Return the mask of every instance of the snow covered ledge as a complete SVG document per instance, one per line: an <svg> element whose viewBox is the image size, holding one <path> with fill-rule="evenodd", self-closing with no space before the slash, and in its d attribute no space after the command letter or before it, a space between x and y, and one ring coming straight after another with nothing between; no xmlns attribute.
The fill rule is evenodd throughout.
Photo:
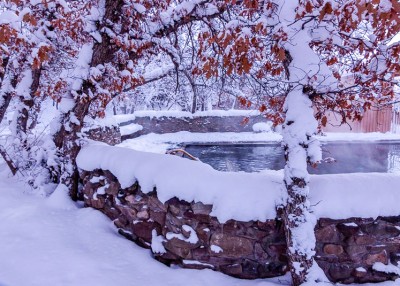
<svg viewBox="0 0 400 286"><path fill-rule="evenodd" d="M284 235L274 207L280 196L282 173L274 171L254 174L218 172L205 164L173 156L140 152L123 148L94 144L84 147L78 157L78 163L85 186L83 191L86 205L100 210L113 219L122 234L145 247L151 248L155 258L169 265L175 264L188 268L209 268L242 278L261 278L281 275L287 271L285 252L286 248ZM323 175L312 176L310 188L313 210L319 220L315 230L317 239L317 261L330 280L343 283L394 280L400 272L396 266L400 258L400 189L400 176L388 174L370 174Z"/></svg>

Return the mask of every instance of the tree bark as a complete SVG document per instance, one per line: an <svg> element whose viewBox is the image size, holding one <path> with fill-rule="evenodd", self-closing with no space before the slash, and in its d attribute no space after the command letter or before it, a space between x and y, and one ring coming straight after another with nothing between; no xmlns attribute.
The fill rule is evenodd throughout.
<svg viewBox="0 0 400 286"><path fill-rule="evenodd" d="M29 128L28 124L29 118L29 113L33 107L34 105L34 97L37 91L38 91L40 80L42 69L40 68L32 71L32 83L30 89L30 96L29 98L25 98L22 96L20 96L20 102L22 105L22 107L19 114L17 118L17 134L25 134L26 136L27 131Z"/></svg>
<svg viewBox="0 0 400 286"><path fill-rule="evenodd" d="M310 270L313 266L314 262L315 248L315 236L314 229L316 221L315 216L310 212L309 193L309 175L307 167L309 161L313 161L315 157L310 151L310 146L320 143L313 136L317 130L317 121L315 120L311 101L299 86L295 87L289 86L289 90L285 100L286 112L285 110L286 118L283 127L283 140L284 144L286 165L284 171L284 184L286 192L283 202L282 218L284 222L286 240L288 248L287 252L289 267L291 274L293 285L298 286L306 282L315 283L310 275ZM286 77L290 83L291 77L291 72L290 65L293 59L289 51L285 51L286 58L284 64ZM298 110L302 111L300 116Z"/></svg>
<svg viewBox="0 0 400 286"><path fill-rule="evenodd" d="M288 247L288 253L287 251L290 273L291 271L292 282L294 286L298 286L307 281L307 276L309 271L313 265L314 262L313 257L314 253L305 253L296 248L296 244L298 243L296 236L296 231L307 231L306 223L309 223L307 216L309 212L307 202L308 198L304 191L308 189L308 183L302 178L292 178L292 182L288 184L285 179L285 184L288 196L288 200L283 210L283 215L282 215L285 227L285 234Z"/></svg>
<svg viewBox="0 0 400 286"><path fill-rule="evenodd" d="M76 159L81 147L79 134L83 126L85 117L88 113L90 107L91 101L83 99L76 99L78 100L70 111L62 116L61 122L62 126L54 136L54 141L59 150L62 157L62 162L60 178L54 178L53 180L59 180L61 184L66 185L69 190L69 194L73 200L77 200L79 196L78 192L79 182L79 175L76 163ZM94 43L92 58L90 63L90 67L95 67L100 64L105 64L113 61L118 48L111 40L107 33L102 32L102 41ZM100 31L110 23L117 23L122 11L124 1L120 0L106 0L105 5L105 13L98 31ZM83 94L89 94L90 89L95 93L93 87L89 80L84 80L81 89L78 93Z"/></svg>
<svg viewBox="0 0 400 286"><path fill-rule="evenodd" d="M59 131L55 134L54 141L56 146L61 150L62 158L61 174L59 176L60 183L65 185L68 187L70 195L73 200L77 200L78 198L79 176L78 169L76 165L76 158L81 148L80 139L78 134L81 132L84 119L88 111L91 102L78 102L71 111L64 115L62 122L63 123ZM73 123L71 119L72 116L77 119L80 124ZM54 182L58 178L53 178Z"/></svg>
<svg viewBox="0 0 400 286"><path fill-rule="evenodd" d="M0 108L0 124L4 118L6 111L10 103L12 97L12 93L8 91L7 91L3 93L2 105L1 103ZM3 90L4 86L4 81L8 64L9 62L9 57L7 57L3 59L3 68L4 72L0 73L1 90ZM11 85L15 88L17 80L16 75L11 81Z"/></svg>
<svg viewBox="0 0 400 286"><path fill-rule="evenodd" d="M0 154L6 163L10 170L13 176L15 176L18 170L17 165L16 167L13 161L9 156L7 152L3 146L0 146Z"/></svg>
<svg viewBox="0 0 400 286"><path fill-rule="evenodd" d="M7 92L2 96L3 98L3 100L1 105L0 106L0 124L3 120L5 115L12 98L12 93L8 92Z"/></svg>
<svg viewBox="0 0 400 286"><path fill-rule="evenodd" d="M2 122L5 116L7 110L11 101L13 94L10 90L8 90L3 93L2 99L2 103L0 106L0 123ZM18 169L13 161L10 157L7 152L3 146L0 146L0 154L6 163L10 170L13 175L17 174ZM1 90L5 89L4 88L5 83L4 83L7 67L9 62L9 58L8 57L4 59L3 60L3 68L4 72L0 74L1 86ZM15 88L17 84L17 76L13 76L9 83L6 84L10 84L12 88Z"/></svg>

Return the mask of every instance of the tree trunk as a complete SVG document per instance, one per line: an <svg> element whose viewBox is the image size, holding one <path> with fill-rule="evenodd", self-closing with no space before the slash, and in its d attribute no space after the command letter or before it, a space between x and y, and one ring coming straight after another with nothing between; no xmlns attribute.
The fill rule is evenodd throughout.
<svg viewBox="0 0 400 286"><path fill-rule="evenodd" d="M61 129L57 132L54 138L55 144L61 151L62 155L62 162L60 178L59 177L60 183L68 187L71 198L76 201L78 197L79 176L78 169L76 165L76 158L81 148L78 135L81 131L84 120L91 102L85 101L76 104L72 110L63 116ZM76 119L80 123L76 125ZM73 116L74 120L70 120Z"/></svg>
<svg viewBox="0 0 400 286"><path fill-rule="evenodd" d="M302 178L295 178L291 178L290 185L285 179L285 184L288 196L288 199L283 210L283 217L285 228L286 241L288 246L288 253L289 267L293 283L294 286L300 285L306 281L309 270L313 265L313 258L314 252L308 253L300 250L306 248L301 245L302 241L297 241L302 238L297 237L299 232L305 232L309 230L307 226L309 211L307 204L308 199L306 194L308 191L308 183Z"/></svg>
<svg viewBox="0 0 400 286"><path fill-rule="evenodd" d="M318 140L313 137L317 130L318 123L315 118L312 103L307 94L304 94L302 88L299 84L297 87L289 86L289 90L285 101L285 120L282 131L285 153L285 157L286 163L284 171L284 184L286 192L283 202L282 220L284 221L286 240L288 248L287 253L290 272L294 286L298 286L306 282L310 282L314 286L315 280L310 274L310 270L314 265L315 245L316 240L314 230L316 222L316 218L310 211L310 205L308 197L309 193L309 174L307 168L308 163L320 160L321 153ZM289 51L285 49L285 75L288 81L296 81L292 74L291 65L293 59Z"/></svg>
<svg viewBox="0 0 400 286"><path fill-rule="evenodd" d="M1 103L0 108L0 123L2 122L5 116L7 110L11 101L13 94L10 90L6 90L3 94ZM13 76L11 80L9 82L5 83L4 83L7 67L9 62L9 58L8 57L4 59L3 60L3 68L4 72L0 74L1 86L1 90L5 89L4 88L8 89L9 88L4 86L10 84L13 89L16 87L17 83L17 76ZM3 146L0 146L0 154L8 166L12 174L14 175L16 174L18 169L13 161L10 157L7 152ZM6 81L8 81L7 78Z"/></svg>
<svg viewBox="0 0 400 286"><path fill-rule="evenodd" d="M188 80L190 85L192 89L193 97L191 109L191 113L194 114L197 110L198 102L199 100L198 89L194 79L192 77L187 71L184 71L184 74Z"/></svg>
<svg viewBox="0 0 400 286"><path fill-rule="evenodd" d="M4 118L7 109L10 103L12 97L12 93L9 91L4 91L3 94L0 107L0 124ZM3 68L4 72L0 73L1 90L3 90L5 86L4 80L5 78L7 68L9 61L9 57L7 57L3 59ZM17 82L17 78L15 75L9 84L15 88Z"/></svg>
<svg viewBox="0 0 400 286"><path fill-rule="evenodd" d="M83 126L85 117L88 113L91 101L78 98L73 108L67 113L63 115L61 120L62 126L54 136L54 142L60 151L62 158L61 174L59 179L61 184L63 184L68 188L70 196L74 200L78 199L79 174L76 162L76 158L81 148L80 139L79 135ZM105 64L113 61L118 47L112 42L107 33L102 32L102 42L94 42L90 67L95 67L101 64ZM124 3L122 0L105 0L105 13L100 26L99 31L110 23L116 23L121 14ZM89 94L90 89L95 95L95 91L89 80L84 80L78 94ZM92 101L96 98L94 97Z"/></svg>
<svg viewBox="0 0 400 286"><path fill-rule="evenodd" d="M13 166L20 170L26 169L29 165L27 159L23 154L29 154L30 148L28 140L28 130L29 114L34 104L33 98L35 95L39 87L40 78L41 74L41 68L31 71L32 81L30 87L29 95L21 95L18 97L19 103L19 107L16 112L18 112L16 120L15 131L15 138L13 145L12 144L13 149L12 158L8 155L8 159L13 162ZM15 172L10 168L13 173Z"/></svg>
<svg viewBox="0 0 400 286"><path fill-rule="evenodd" d="M10 170L13 176L15 176L18 170L17 165L16 167L13 161L9 156L7 152L3 146L0 146L0 154L6 163Z"/></svg>
<svg viewBox="0 0 400 286"><path fill-rule="evenodd" d="M0 106L0 123L2 122L6 113L8 107L11 101L12 97L12 93L8 92L3 95L2 104Z"/></svg>
<svg viewBox="0 0 400 286"><path fill-rule="evenodd" d="M17 134L21 133L26 135L27 131L29 128L28 124L29 118L29 114L34 105L34 98L39 87L40 80L42 69L40 68L32 71L32 83L30 89L30 96L29 98L25 98L22 96L20 96L21 109L17 119Z"/></svg>

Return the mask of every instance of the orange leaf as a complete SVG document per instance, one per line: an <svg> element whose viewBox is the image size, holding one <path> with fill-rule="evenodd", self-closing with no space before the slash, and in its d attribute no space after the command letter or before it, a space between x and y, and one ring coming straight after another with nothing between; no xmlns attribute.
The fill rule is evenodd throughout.
<svg viewBox="0 0 400 286"><path fill-rule="evenodd" d="M321 120L321 123L323 127L325 127L327 123L327 117L325 116L323 116Z"/></svg>

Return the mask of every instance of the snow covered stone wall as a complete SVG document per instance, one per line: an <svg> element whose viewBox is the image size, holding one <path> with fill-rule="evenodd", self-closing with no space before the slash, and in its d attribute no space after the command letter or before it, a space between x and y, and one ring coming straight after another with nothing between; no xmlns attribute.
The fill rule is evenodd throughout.
<svg viewBox="0 0 400 286"><path fill-rule="evenodd" d="M144 247L150 248L155 258L168 265L177 265L187 268L208 268L241 278L259 278L283 275L287 270L285 236L274 205L279 201L282 181L282 172L246 173L218 172L205 164L169 155L140 152L123 148L96 144L83 147L77 159L84 185L83 193L86 206L98 209L112 219L123 235ZM392 174L371 174L311 175L310 198L312 209L318 220L315 230L316 238L316 261L331 281L349 283L375 282L399 278L400 268L396 266L400 259L400 209L398 205L400 198L400 176Z"/></svg>
<svg viewBox="0 0 400 286"><path fill-rule="evenodd" d="M330 280L335 282L350 283L378 282L397 279L400 274L400 268L397 266L400 260L400 216L391 216L393 217L363 218L352 218L341 220L335 220L324 218L320 218L315 229L316 237L317 241L316 246L316 261Z"/></svg>
<svg viewBox="0 0 400 286"><path fill-rule="evenodd" d="M145 195L137 183L128 188L122 189L115 176L109 171L96 170L81 172L85 183L84 192L85 205L98 209L112 219L122 235L143 247L151 249L155 258L165 264L197 269L209 268L235 277L251 279L271 277L283 275L287 271L286 244L282 226L279 220L254 221L246 222L231 220L221 224L216 217L210 215L213 206L197 202L188 202L174 198L162 203L158 200L156 190ZM372 219L352 218L344 220L320 219L315 229L317 240L316 261L332 282L352 283L375 282L393 280L399 277L400 268L395 267L400 260L400 216Z"/></svg>
<svg viewBox="0 0 400 286"><path fill-rule="evenodd" d="M259 122L266 122L265 118L261 116L249 116L249 112L246 113L242 112L235 116L210 116L206 114L199 116L198 115L184 116L180 116L176 117L172 116L137 116L132 119L125 121L128 117L120 116L119 118L121 129L129 128L129 124L137 124L143 127L129 134L124 134L122 137L123 140L133 138L150 133L155 133L162 134L182 131L201 132L253 132L252 125ZM243 124L246 117L250 120L244 124ZM162 112L160 115L164 115Z"/></svg>
<svg viewBox="0 0 400 286"><path fill-rule="evenodd" d="M156 259L168 265L178 265L184 268L202 269L207 268L222 272L235 277L251 279L279 276L284 274L287 270L285 252L286 248L283 230L278 221L274 220L242 222L233 219L221 224L215 216L211 216L212 206L198 202L188 202L174 198L170 199L163 203L158 199L156 190L147 194L143 193L140 186L136 183L130 187L122 189L118 181L109 171L96 170L91 172L83 171L82 176L85 184L84 191L84 197L85 205L98 209L112 219L122 235L142 246L151 249L153 254Z"/></svg>

